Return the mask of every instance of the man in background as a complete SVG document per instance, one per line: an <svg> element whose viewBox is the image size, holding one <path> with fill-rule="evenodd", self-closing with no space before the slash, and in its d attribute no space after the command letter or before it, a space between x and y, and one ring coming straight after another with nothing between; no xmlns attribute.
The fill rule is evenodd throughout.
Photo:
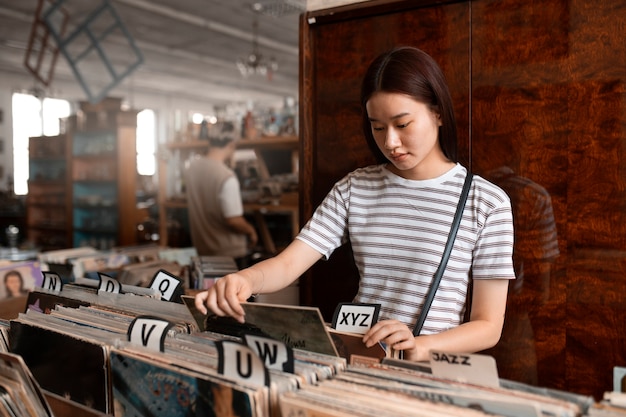
<svg viewBox="0 0 626 417"><path fill-rule="evenodd" d="M240 268L245 267L249 249L256 245L258 238L255 228L245 219L239 181L235 173L227 164L236 148L237 133L233 123L223 121L211 126L208 131L209 148L205 156L193 158L183 172L187 198L190 228L192 243L200 256L229 256L234 258Z"/></svg>

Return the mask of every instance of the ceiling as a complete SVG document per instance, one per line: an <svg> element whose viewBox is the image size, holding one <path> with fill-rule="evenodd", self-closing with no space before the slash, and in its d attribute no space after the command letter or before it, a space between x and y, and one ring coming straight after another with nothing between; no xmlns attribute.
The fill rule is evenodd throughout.
<svg viewBox="0 0 626 417"><path fill-rule="evenodd" d="M67 13L67 25L65 31L61 32L60 20L40 12L39 29L54 27L54 32L62 36L56 40L52 37L49 44L53 49L61 42L70 51L79 45L83 48L87 38L84 34L68 40L101 5L106 9L88 28L94 29L108 25L118 17L122 25L114 25L116 30L102 38L100 43L107 59L98 58L96 53L86 54L75 67L80 72L78 77L63 54L59 54L56 64L52 65L52 53L46 53L44 62L39 69L29 70L24 62L40 0L0 0L0 74L32 75L33 85L44 90L53 90L56 84L85 79L82 89L91 102L103 93L154 93L207 101L219 106L235 102L274 102L285 97L298 97L298 28L300 15L306 8L306 0L180 0L62 0L61 6ZM257 20L257 37L258 51L266 58L274 58L279 68L270 75L242 76L235 63L238 59L247 57L253 51L253 24ZM46 11L56 8L56 0L42 0ZM108 72L105 62L111 63L115 76ZM50 83L45 82L52 67L53 71ZM106 90L110 84L116 84L115 90ZM38 81L33 72L38 73L44 81Z"/></svg>

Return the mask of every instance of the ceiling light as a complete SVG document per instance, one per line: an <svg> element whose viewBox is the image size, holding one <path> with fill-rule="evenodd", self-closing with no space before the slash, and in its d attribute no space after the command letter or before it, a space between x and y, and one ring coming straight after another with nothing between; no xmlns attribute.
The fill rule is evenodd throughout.
<svg viewBox="0 0 626 417"><path fill-rule="evenodd" d="M239 70L242 76L247 77L254 75L258 75L267 76L268 80L272 78L272 74L278 69L278 64L274 58L274 57L267 58L260 53L258 46L258 22L255 16L253 23L253 37L252 50L247 57L238 59L236 63Z"/></svg>

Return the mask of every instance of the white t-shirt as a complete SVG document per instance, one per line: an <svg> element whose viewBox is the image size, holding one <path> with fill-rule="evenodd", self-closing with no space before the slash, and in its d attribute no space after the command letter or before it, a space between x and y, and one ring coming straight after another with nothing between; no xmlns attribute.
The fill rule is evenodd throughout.
<svg viewBox="0 0 626 417"><path fill-rule="evenodd" d="M244 212L242 200L240 196L240 185L237 176L232 176L225 180L219 194L219 199L222 212L225 218L242 216Z"/></svg>
<svg viewBox="0 0 626 417"><path fill-rule="evenodd" d="M454 168L437 178L426 180L407 180L392 173L383 165L375 165L355 170L338 181L297 237L318 251L326 258L338 247L349 240L360 276L359 290L353 302L381 304L380 319L396 319L412 327L416 322L435 272L442 256L467 171L458 163ZM464 213L450 258L421 334L432 334L457 326L463 321L470 271L474 279L515 279L512 262L513 240L513 224L510 200L503 190L479 176L474 176Z"/></svg>

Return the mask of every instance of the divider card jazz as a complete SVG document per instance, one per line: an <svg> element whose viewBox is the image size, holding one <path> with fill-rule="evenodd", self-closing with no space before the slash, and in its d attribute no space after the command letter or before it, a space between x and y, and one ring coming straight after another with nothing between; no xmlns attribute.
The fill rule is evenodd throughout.
<svg viewBox="0 0 626 417"><path fill-rule="evenodd" d="M466 383L470 383L490 387L500 387L499 380L495 359L491 356L480 354L455 353L438 351L430 351L430 363L433 375L439 377Z"/></svg>

